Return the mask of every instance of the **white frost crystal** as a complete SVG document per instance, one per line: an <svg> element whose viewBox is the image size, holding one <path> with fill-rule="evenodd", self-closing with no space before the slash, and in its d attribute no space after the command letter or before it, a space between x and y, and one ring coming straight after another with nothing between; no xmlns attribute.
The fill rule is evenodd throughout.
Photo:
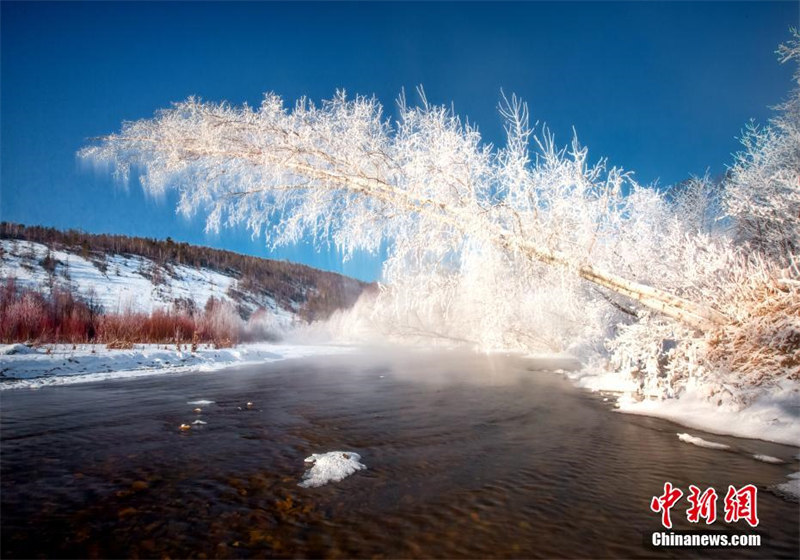
<svg viewBox="0 0 800 560"><path fill-rule="evenodd" d="M361 456L353 452L334 451L321 454L313 454L305 459L305 463L313 463L313 466L304 474L303 479L298 485L305 488L316 487L322 486L330 482L338 482L349 476L359 470L368 468L360 462Z"/></svg>

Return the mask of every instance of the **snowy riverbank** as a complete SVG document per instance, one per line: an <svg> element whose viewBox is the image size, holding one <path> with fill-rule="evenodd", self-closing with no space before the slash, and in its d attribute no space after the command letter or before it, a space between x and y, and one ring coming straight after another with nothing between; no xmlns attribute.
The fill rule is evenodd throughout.
<svg viewBox="0 0 800 560"><path fill-rule="evenodd" d="M340 354L352 351L351 347L331 345L310 345L255 343L239 345L233 348L216 349L209 345L201 345L195 353L186 348L179 350L174 346L150 344L137 344L132 348L111 350L102 345L83 344L75 346L68 344L47 345L36 348L20 344L0 345L0 390L16 388L37 388L50 385L57 385L193 371L214 371L233 366L268 362L319 355Z"/></svg>
<svg viewBox="0 0 800 560"><path fill-rule="evenodd" d="M714 433L739 437L760 439L800 447L800 385L787 381L761 391L748 406L740 408L731 404L717 405L702 397L700 391L689 388L678 398L658 400L646 400L639 402L620 397L619 410L626 413L639 414L664 418L688 427L700 429Z"/></svg>
<svg viewBox="0 0 800 560"><path fill-rule="evenodd" d="M630 377L620 373L587 368L567 375L580 387L597 392L607 393L617 399L617 407L620 412L663 418L685 426L723 435L757 439L800 447L800 383L786 379L765 386L753 388L745 400L748 404L744 406L728 399L709 399L710 385L705 385L694 379L688 381L675 397L637 399L630 396L636 393L637 384Z"/></svg>

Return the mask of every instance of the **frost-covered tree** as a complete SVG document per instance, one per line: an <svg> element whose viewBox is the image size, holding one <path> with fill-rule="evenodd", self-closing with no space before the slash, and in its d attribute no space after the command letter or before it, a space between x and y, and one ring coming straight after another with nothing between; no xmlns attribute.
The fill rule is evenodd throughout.
<svg viewBox="0 0 800 560"><path fill-rule="evenodd" d="M794 74L796 85L788 100L778 107L778 113L767 126L760 127L753 123L749 124L742 137L743 151L738 154L729 174L725 202L728 213L734 219L739 239L769 258L777 259L787 266L800 252L800 63ZM779 48L778 53L782 62L800 61L800 35L793 29L793 38Z"/></svg>
<svg viewBox="0 0 800 560"><path fill-rule="evenodd" d="M375 98L337 96L317 106L304 98L288 109L276 94L267 94L258 108L189 99L144 120L124 124L122 130L82 150L81 156L112 164L123 180L135 172L148 193L177 189L182 213L205 212L209 229L241 225L279 245L307 238L337 246L347 257L357 250L375 251L388 245L382 288L371 303L360 302L356 313L336 315L331 323L345 330L468 343L483 348L567 350L580 354L609 350L613 366L634 376L642 393L673 394L691 377L712 377L720 387L790 376L800 378L800 286L797 267L797 183L800 104L796 92L771 125L769 138L752 142L730 172L720 204L718 187L706 177L692 179L674 196L637 184L630 174L601 160L590 164L587 149L575 140L560 148L546 127L530 127L527 107L513 96L500 107L508 139L502 149L486 145L475 128L446 108L429 104L423 95L415 107L400 98L396 121L389 121ZM797 58L797 40L781 50L785 59ZM738 236L728 235L719 225L735 223Z"/></svg>
<svg viewBox="0 0 800 560"><path fill-rule="evenodd" d="M724 211L722 205L722 181L714 181L707 172L703 177L693 176L669 189L666 193L666 198L674 207L674 212L681 217L681 221L690 232L695 233L705 232L710 233L723 229L724 219Z"/></svg>
<svg viewBox="0 0 800 560"><path fill-rule="evenodd" d="M540 137L531 135L526 106L513 97L501 109L507 121L508 144L498 151L482 143L478 131L445 108L429 104L423 96L421 105L412 107L401 98L396 124L384 119L381 106L374 98L357 97L349 101L342 92L318 106L303 98L290 111L276 94L267 94L258 110L190 99L158 113L154 118L124 124L121 132L81 151L81 156L113 162L120 177L128 178L132 168L138 168L143 186L154 195L175 187L180 194L180 210L189 214L201 209L208 213L208 228L245 223L256 235L265 229L275 243L293 243L308 235L317 240L330 240L347 255L358 249L375 251L387 240L392 250L386 277L391 284L394 271L416 266L452 266L467 245L486 242L509 254L564 268L576 275L700 329L726 321L723 315L711 308L594 266L592 254L624 219L626 203L621 186L632 179L618 168L607 168L605 161L589 166L586 149L574 141L570 149L559 149L546 129ZM533 160L528 147L532 137L537 149Z"/></svg>

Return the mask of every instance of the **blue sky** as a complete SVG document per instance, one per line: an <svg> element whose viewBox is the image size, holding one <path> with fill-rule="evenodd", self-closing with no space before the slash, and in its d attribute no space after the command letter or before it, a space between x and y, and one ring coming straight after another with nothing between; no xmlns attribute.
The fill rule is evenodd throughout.
<svg viewBox="0 0 800 560"><path fill-rule="evenodd" d="M316 100L330 97L337 88L378 96L391 115L398 92L423 84L430 101L449 104L479 126L487 142L500 143L503 131L496 110L500 88L527 99L534 118L549 123L563 144L569 140L573 125L593 158L607 156L612 163L635 171L638 180L668 185L692 174L722 173L738 147L736 137L749 118L764 122L790 89L792 68L779 66L773 52L798 22L798 2L494 3L24 3L2 2L0 9L0 220L180 240L268 257L289 259L371 280L379 276L380 258L359 256L344 265L337 253L303 246L270 253L263 240L252 240L247 232L227 230L216 236L205 235L201 218L190 220L175 215L173 199L158 201L146 198L136 184L127 190L79 163L74 154L90 138L118 130L122 121L150 117L155 110L194 94L205 99L258 104L264 91L275 91L290 101L304 94Z"/></svg>

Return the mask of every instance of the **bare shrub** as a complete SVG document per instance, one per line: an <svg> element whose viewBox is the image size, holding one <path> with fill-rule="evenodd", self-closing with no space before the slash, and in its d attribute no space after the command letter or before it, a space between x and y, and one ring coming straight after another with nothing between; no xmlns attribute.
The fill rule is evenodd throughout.
<svg viewBox="0 0 800 560"><path fill-rule="evenodd" d="M786 378L800 381L800 288L797 284L776 282L752 287L749 300L740 302L750 312L739 321L725 326L713 332L709 338L707 359L718 370L732 373L729 381L741 387L756 386Z"/></svg>

